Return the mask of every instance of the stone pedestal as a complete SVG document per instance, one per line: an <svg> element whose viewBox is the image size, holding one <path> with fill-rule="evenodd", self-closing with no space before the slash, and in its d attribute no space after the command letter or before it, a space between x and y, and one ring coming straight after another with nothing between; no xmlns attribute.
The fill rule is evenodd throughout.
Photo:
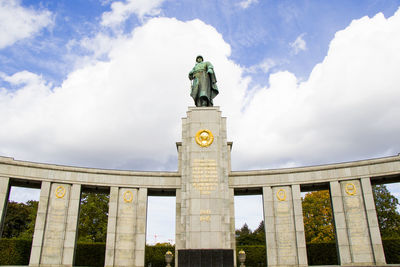
<svg viewBox="0 0 400 267"><path fill-rule="evenodd" d="M235 249L233 189L228 188L229 157L230 149L226 139L226 118L222 118L218 107L193 108L187 112L187 118L183 118L182 143L178 145L180 171L182 176L181 189L177 191L176 251L179 259L179 252L183 249Z"/></svg>

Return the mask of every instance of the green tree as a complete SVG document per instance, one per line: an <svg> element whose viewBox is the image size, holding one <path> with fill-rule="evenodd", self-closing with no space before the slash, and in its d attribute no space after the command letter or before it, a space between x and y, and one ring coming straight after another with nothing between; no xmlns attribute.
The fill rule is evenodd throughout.
<svg viewBox="0 0 400 267"><path fill-rule="evenodd" d="M396 237L396 238L400 237L400 214L397 209L399 204L399 200L391 194L385 185L374 185L373 188L374 197L377 214L380 229L382 238L386 238L391 237L391 238Z"/></svg>
<svg viewBox="0 0 400 267"><path fill-rule="evenodd" d="M334 230L332 213L330 197L328 190L321 190L307 193L304 198L302 203L303 209L303 215L305 231L306 242L316 243L323 242L327 242L335 240L335 235Z"/></svg>
<svg viewBox="0 0 400 267"><path fill-rule="evenodd" d="M104 193L84 192L82 193L81 202L80 213L78 235L78 241L95 242L105 242L106 240L107 227L108 209L109 195Z"/></svg>
<svg viewBox="0 0 400 267"><path fill-rule="evenodd" d="M26 204L28 208L29 212L30 210L27 220L27 227L25 231L21 233L19 237L21 238L28 239L32 239L33 237L35 226L37 213L39 201L29 200Z"/></svg>
<svg viewBox="0 0 400 267"><path fill-rule="evenodd" d="M31 239L33 234L36 217L38 202L30 200L26 203L19 203L12 201L9 202L7 206L6 214L2 236L2 237L7 238L22 238Z"/></svg>
<svg viewBox="0 0 400 267"><path fill-rule="evenodd" d="M259 225L255 231L254 229L253 236L254 234L256 241L257 239L257 245L265 245L265 230L264 221L261 221Z"/></svg>
<svg viewBox="0 0 400 267"><path fill-rule="evenodd" d="M240 246L247 245L265 245L265 236L264 225L263 220L258 227L253 233L246 223L243 225L241 229L237 229L235 233L236 233L236 245Z"/></svg>

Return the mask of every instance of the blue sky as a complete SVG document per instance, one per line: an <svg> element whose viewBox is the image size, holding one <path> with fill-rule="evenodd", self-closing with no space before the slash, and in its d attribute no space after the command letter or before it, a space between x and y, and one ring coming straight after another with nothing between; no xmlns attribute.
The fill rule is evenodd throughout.
<svg viewBox="0 0 400 267"><path fill-rule="evenodd" d="M181 137L181 119L192 102L188 92L190 83L186 75L193 66L195 56L200 53L215 66L220 92L215 102L228 119L228 139L233 142L232 164L233 170L275 168L322 164L396 155L400 152L400 109L398 103L400 96L400 59L398 49L400 45L400 1L280 1L242 0L238 1L106 0L84 0L34 1L0 0L0 126L0 155L22 160L103 168L145 170L177 170L177 158L175 144ZM391 189L398 197L400 189L395 187ZM256 227L259 221L258 216L250 226Z"/></svg>
<svg viewBox="0 0 400 267"><path fill-rule="evenodd" d="M199 19L215 28L231 46L232 51L230 58L240 65L248 68L261 63L265 60L272 60L270 69L266 73L259 68L259 73L252 73L255 82L268 83L268 73L280 70L287 70L293 72L299 79L307 79L313 67L325 57L328 50L329 43L337 31L345 28L352 20L367 16L371 17L380 12L387 17L392 16L399 7L399 1L263 1L250 1L247 8L239 4L247 1L167 1L160 3L160 12L155 16L171 17L184 21ZM19 1L20 5L25 8L33 9L39 12L46 10L51 12L51 23L32 38L22 39L10 46L3 48L0 52L1 57L0 68L3 72L9 75L22 70L27 70L43 75L47 80L59 85L72 69L71 57L90 54L90 52L78 47L71 48L68 44L73 40L78 41L84 38L92 37L100 31L110 32L99 24L103 12L110 11L111 1L101 0L76 1L59 0L61 1ZM121 27L124 33L129 33L135 27L141 26L145 22L132 14ZM306 42L305 49L296 53L291 45L299 37Z"/></svg>

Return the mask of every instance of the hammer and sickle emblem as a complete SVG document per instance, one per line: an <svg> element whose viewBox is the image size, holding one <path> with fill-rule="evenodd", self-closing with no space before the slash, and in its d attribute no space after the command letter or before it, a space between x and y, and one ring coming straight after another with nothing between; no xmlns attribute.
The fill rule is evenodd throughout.
<svg viewBox="0 0 400 267"><path fill-rule="evenodd" d="M279 189L276 194L279 201L285 201L286 199L286 191L283 189Z"/></svg>
<svg viewBox="0 0 400 267"><path fill-rule="evenodd" d="M356 186L352 183L347 183L345 187L345 190L348 195L355 195L356 193Z"/></svg>
<svg viewBox="0 0 400 267"><path fill-rule="evenodd" d="M127 191L125 191L123 195L124 202L128 203L132 202L133 198L133 193L129 190Z"/></svg>
<svg viewBox="0 0 400 267"><path fill-rule="evenodd" d="M57 198L63 198L66 192L66 189L62 186L58 186L55 191L55 194Z"/></svg>
<svg viewBox="0 0 400 267"><path fill-rule="evenodd" d="M200 130L196 133L195 140L198 145L202 147L207 147L211 145L213 141L214 138L213 135L210 130L205 129L201 129L203 130Z"/></svg>

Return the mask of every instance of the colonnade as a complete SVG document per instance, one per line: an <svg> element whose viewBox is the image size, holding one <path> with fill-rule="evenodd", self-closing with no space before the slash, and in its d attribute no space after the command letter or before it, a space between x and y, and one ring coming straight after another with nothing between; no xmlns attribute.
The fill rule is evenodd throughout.
<svg viewBox="0 0 400 267"><path fill-rule="evenodd" d="M391 157L320 166L258 171L228 172L228 191L261 190L263 196L264 216L266 235L266 250L268 266L308 266L301 199L301 190L324 184L330 189L340 265L385 265L385 259L375 207L371 184L375 182L400 181L400 155ZM0 214L3 223L10 187L14 182L41 183L41 189L29 266L72 266L76 244L80 200L83 187L96 187L109 188L110 195L105 262L105 266L127 266L144 267L144 256L146 237L147 199L150 190L161 190L176 191L181 189L181 172L138 172L82 168L18 161L10 158L0 157Z"/></svg>

